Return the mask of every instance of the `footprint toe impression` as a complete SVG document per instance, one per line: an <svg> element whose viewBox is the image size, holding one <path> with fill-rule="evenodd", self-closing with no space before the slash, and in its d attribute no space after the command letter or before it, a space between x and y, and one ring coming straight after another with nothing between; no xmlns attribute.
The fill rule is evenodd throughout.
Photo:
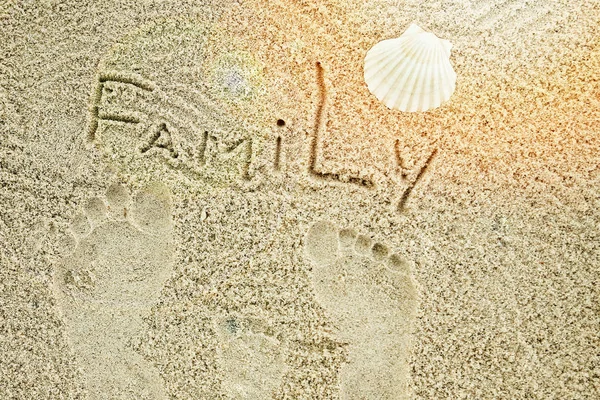
<svg viewBox="0 0 600 400"><path fill-rule="evenodd" d="M126 216L128 207L130 209L131 199L129 193L126 188L119 184L113 184L107 189L106 194L106 198L109 204L108 210L110 215L113 220L124 220Z"/></svg>
<svg viewBox="0 0 600 400"><path fill-rule="evenodd" d="M278 388L282 378L286 371L286 365L281 349L281 344L276 338L259 331L240 316L233 314L216 321L215 329L220 339L220 345L217 349L217 358L223 381L222 389L227 393L229 399L236 400L258 400L271 399Z"/></svg>
<svg viewBox="0 0 600 400"><path fill-rule="evenodd" d="M92 399L118 398L167 399L158 369L131 348L130 342L140 335L143 328L143 319L157 301L162 287L168 278L172 268L171 223L171 202L169 189L159 184L151 184L139 192L131 206L128 191L120 185L111 185L106 193L106 204L100 197L89 200L84 207L85 213L76 216L70 228L77 242L75 249L55 270L54 289L64 320L68 337L82 369L89 394Z"/></svg>
<svg viewBox="0 0 600 400"><path fill-rule="evenodd" d="M132 217L136 222L141 230L150 234L160 234L169 232L172 228L171 211L171 198L169 190L164 184L158 183L154 183L149 185L143 190L138 193L135 200L135 206L132 211Z"/></svg>
<svg viewBox="0 0 600 400"><path fill-rule="evenodd" d="M322 267L327 266L336 261L339 252L338 231L337 227L331 223L323 221L321 221L312 225L306 237L306 242L305 244L308 257L318 266Z"/></svg>
<svg viewBox="0 0 600 400"><path fill-rule="evenodd" d="M406 261L396 253L390 254L389 247L351 229L339 229L331 222L319 221L311 226L305 238L305 253L313 265L311 276L317 302L321 305L335 327L340 340L348 345L348 361L343 366L340 374L342 399L408 399L408 391L410 344L410 332L415 318L417 303L417 292Z"/></svg>

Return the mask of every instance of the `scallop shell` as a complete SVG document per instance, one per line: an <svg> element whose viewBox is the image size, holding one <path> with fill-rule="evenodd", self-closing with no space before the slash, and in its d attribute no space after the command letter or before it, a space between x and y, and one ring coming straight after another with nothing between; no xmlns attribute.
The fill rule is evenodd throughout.
<svg viewBox="0 0 600 400"><path fill-rule="evenodd" d="M450 63L450 51L452 44L447 40L441 39L432 33L423 31L417 24L412 24L399 38L385 40L378 43L368 51L365 58L364 77L369 90L389 108L404 111L426 111L439 106L450 98L456 87L456 75Z"/></svg>

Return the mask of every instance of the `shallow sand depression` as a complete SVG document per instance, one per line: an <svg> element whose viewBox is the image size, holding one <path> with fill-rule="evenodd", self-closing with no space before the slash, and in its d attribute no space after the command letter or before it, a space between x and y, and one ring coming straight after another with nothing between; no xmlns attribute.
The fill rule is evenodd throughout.
<svg viewBox="0 0 600 400"><path fill-rule="evenodd" d="M0 382L1 399L526 399L586 399L600 396L599 193L600 60L598 28L600 5L596 2L471 1L467 2L254 0L190 2L181 0L156 3L98 2L6 2L0 6ZM364 54L377 42L398 36L413 22L453 44L450 60L457 75L456 91L447 103L429 112L407 113L388 109L370 93L363 79Z"/></svg>

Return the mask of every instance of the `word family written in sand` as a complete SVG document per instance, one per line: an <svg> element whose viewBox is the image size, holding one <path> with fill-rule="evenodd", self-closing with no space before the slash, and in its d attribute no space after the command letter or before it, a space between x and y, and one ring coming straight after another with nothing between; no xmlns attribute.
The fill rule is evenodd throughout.
<svg viewBox="0 0 600 400"><path fill-rule="evenodd" d="M203 175L202 171L209 165L217 163L224 158L226 164L236 164L238 177L242 181L251 182L259 173L268 174L284 170L286 159L283 155L287 137L282 134L271 135L266 141L252 135L260 131L255 127L236 120L230 115L226 115L209 99L200 93L194 93L193 100L187 99L171 91L166 92L153 82L137 74L113 71L99 74L90 109L90 120L88 139L106 149L114 156L130 157L132 147L138 157L159 157L171 168L183 171L201 179ZM325 117L326 90L323 81L323 68L317 63L317 77L319 85L319 100L313 128L308 131L307 162L306 172L315 180L355 185L370 190L378 186L371 176L360 171L337 172L325 171L321 168L320 139ZM409 170L404 165L400 152L400 141L396 140L394 147L395 177L384 176L388 186L403 187L401 194L397 195L396 210L402 212L414 188L421 179L436 154L438 149L432 150L418 169ZM134 127L133 134L125 134L121 131L111 139L109 134L98 136L100 120ZM283 132L287 122L280 119L276 121L275 131ZM224 120L229 125L224 128Z"/></svg>

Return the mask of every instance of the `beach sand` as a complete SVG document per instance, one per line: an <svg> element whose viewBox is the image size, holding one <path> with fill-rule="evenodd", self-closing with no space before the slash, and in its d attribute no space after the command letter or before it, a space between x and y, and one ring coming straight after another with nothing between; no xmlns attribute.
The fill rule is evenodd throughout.
<svg viewBox="0 0 600 400"><path fill-rule="evenodd" d="M600 167L600 39L598 1L433 1L285 0L101 2L47 0L39 2L0 1L0 399L591 399L600 397ZM451 62L458 76L456 91L448 102L429 112L407 113L388 109L369 92L363 80L364 54L379 41L399 36L412 22L453 43Z"/></svg>

